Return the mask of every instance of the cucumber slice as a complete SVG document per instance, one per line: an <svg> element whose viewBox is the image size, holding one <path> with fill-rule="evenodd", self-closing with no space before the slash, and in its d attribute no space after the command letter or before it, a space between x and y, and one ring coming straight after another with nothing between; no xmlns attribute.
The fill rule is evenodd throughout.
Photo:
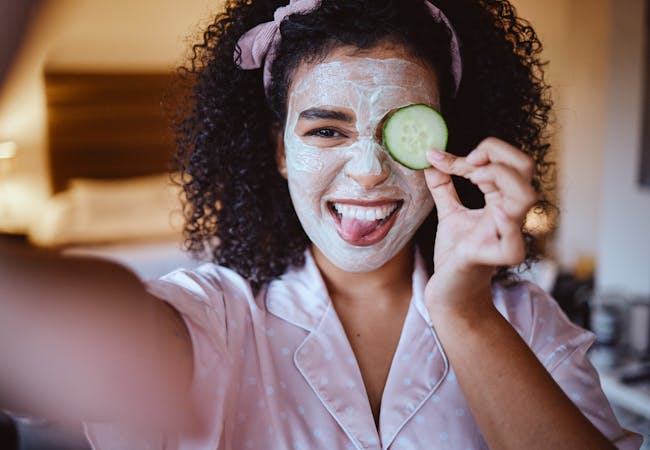
<svg viewBox="0 0 650 450"><path fill-rule="evenodd" d="M399 109L390 116L383 126L383 142L390 155L398 162L411 169L418 170L432 167L426 158L426 151L432 149L445 150L448 137L448 129L442 116L434 109L424 104L413 104Z"/></svg>

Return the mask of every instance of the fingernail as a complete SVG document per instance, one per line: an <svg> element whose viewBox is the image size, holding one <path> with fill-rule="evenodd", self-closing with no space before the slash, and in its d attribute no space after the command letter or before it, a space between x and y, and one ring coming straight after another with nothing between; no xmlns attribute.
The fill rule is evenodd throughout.
<svg viewBox="0 0 650 450"><path fill-rule="evenodd" d="M431 150L427 151L427 157L436 161L444 161L446 157L446 153L436 150Z"/></svg>

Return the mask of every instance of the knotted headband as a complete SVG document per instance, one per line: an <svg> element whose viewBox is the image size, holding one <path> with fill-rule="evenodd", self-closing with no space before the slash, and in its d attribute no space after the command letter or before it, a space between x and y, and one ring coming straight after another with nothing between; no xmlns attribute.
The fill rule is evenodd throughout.
<svg viewBox="0 0 650 450"><path fill-rule="evenodd" d="M263 23L246 32L239 40L237 44L238 48L235 52L234 59L241 69L248 70L264 67L263 79L264 86L268 87L271 78L270 68L276 55L276 50L280 40L280 25L283 19L292 14L302 14L310 12L318 8L321 0L290 0L289 4L279 8L274 12L273 21ZM462 61L460 51L460 42L458 36L450 22L441 10L428 1L423 0L435 22L444 24L451 34L450 50L452 75L454 80L455 94L458 91L462 75Z"/></svg>

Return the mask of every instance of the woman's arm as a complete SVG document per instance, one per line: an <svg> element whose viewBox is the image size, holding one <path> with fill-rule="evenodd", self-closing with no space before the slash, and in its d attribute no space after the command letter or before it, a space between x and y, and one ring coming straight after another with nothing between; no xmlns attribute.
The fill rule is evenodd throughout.
<svg viewBox="0 0 650 450"><path fill-rule="evenodd" d="M107 418L132 422L161 423L187 416L186 393L192 377L192 346L186 327L178 313L164 302L148 294L136 276L121 266L101 260L63 257L55 253L29 249L5 243L0 248L0 408L37 415L87 420Z"/></svg>
<svg viewBox="0 0 650 450"><path fill-rule="evenodd" d="M443 309L433 306L430 311L437 332L464 394L485 438L491 449L610 449L615 448L589 421L563 392L518 334L495 308L477 308L474 312ZM486 303L491 299L482 299Z"/></svg>
<svg viewBox="0 0 650 450"><path fill-rule="evenodd" d="M523 340L493 305L490 280L496 266L518 264L525 256L521 225L528 210L534 203L535 195L530 183L533 167L529 158L520 151L497 139L487 139L465 159L436 152L429 156L434 167L426 172L427 181L437 206L439 222L434 259L435 272L427 286L425 296L432 321L469 405L490 448L495 449L613 449L613 445L596 429L563 392ZM482 190L486 198L486 207L480 210L468 210L461 205L449 174L467 177Z"/></svg>

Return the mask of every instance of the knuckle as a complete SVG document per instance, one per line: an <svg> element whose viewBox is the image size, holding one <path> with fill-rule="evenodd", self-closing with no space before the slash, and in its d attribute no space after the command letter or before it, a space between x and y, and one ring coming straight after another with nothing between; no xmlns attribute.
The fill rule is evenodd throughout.
<svg viewBox="0 0 650 450"><path fill-rule="evenodd" d="M510 176L514 174L516 174L515 173L512 168L512 167L502 162L497 162L492 164L492 166L496 172L500 174L501 175L506 175Z"/></svg>
<svg viewBox="0 0 650 450"><path fill-rule="evenodd" d="M449 160L448 164L449 164L450 169L453 174L462 176L466 175L469 171L465 158L460 158L456 156L452 156Z"/></svg>
<svg viewBox="0 0 650 450"><path fill-rule="evenodd" d="M534 173L535 165L534 161L530 156L526 155L525 156L524 161L522 164L523 170L523 174L529 179L533 177Z"/></svg>
<svg viewBox="0 0 650 450"><path fill-rule="evenodd" d="M430 190L434 193L436 193L440 191L440 189L444 187L447 182L444 178L440 177L436 177L438 178L430 179L427 184Z"/></svg>
<svg viewBox="0 0 650 450"><path fill-rule="evenodd" d="M524 193L524 201L526 205L530 206L534 205L537 201L537 193L533 187L529 185L526 186Z"/></svg>
<svg viewBox="0 0 650 450"><path fill-rule="evenodd" d="M470 151L467 157L481 155L479 154L484 153L485 150L479 144L479 146Z"/></svg>
<svg viewBox="0 0 650 450"><path fill-rule="evenodd" d="M501 144L502 142L501 140L493 136L489 136L482 141L482 144L489 146L497 146Z"/></svg>

